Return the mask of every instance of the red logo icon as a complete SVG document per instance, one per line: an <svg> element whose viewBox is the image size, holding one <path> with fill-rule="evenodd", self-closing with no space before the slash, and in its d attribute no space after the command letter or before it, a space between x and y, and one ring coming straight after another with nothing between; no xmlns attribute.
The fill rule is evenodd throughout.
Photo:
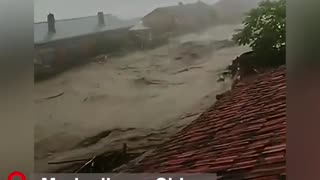
<svg viewBox="0 0 320 180"><path fill-rule="evenodd" d="M10 174L9 175L7 179L8 180L14 180L14 177L17 177L21 179L19 180L26 180L26 178L24 174L20 172L16 172L18 171L14 172L13 172Z"/></svg>

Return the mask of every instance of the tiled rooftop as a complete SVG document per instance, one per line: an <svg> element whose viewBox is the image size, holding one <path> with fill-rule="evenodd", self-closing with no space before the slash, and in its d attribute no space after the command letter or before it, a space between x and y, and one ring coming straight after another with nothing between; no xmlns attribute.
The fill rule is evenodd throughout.
<svg viewBox="0 0 320 180"><path fill-rule="evenodd" d="M139 163L129 168L128 172L167 173L217 173L220 179L284 179L286 175L285 155L286 149L286 88L285 67L281 67L258 75L253 79L239 82L230 93L226 94L196 120L173 137L167 142L161 145L152 153L145 158Z"/></svg>

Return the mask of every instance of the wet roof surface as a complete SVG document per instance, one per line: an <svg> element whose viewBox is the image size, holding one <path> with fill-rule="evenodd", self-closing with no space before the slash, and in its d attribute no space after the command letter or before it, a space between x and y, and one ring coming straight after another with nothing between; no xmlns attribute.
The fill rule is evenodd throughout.
<svg viewBox="0 0 320 180"><path fill-rule="evenodd" d="M285 67L281 67L258 75L253 79L239 82L231 92L224 96L213 106L196 120L173 137L167 142L161 145L152 153L145 158L138 164L129 167L126 171L130 172L185 173L217 173L221 179L283 179L286 175L285 165L286 139L286 88Z"/></svg>
<svg viewBox="0 0 320 180"><path fill-rule="evenodd" d="M139 19L124 20L116 17L105 14L104 17L106 25L104 26L98 26L98 16L91 16L87 17L70 19L62 20L56 20L55 25L56 29L56 33L52 35L48 35L48 26L47 22L34 23L34 43L37 44L44 43L48 42L62 39L75 37L83 35L112 30L134 26L135 24L139 22Z"/></svg>

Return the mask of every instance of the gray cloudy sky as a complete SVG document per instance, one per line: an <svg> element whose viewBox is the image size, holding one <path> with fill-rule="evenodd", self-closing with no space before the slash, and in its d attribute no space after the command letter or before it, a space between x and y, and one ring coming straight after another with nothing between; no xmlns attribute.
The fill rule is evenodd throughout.
<svg viewBox="0 0 320 180"><path fill-rule="evenodd" d="M139 17L143 16L151 11L157 7L162 6L174 5L180 2L189 3L199 1L197 0L34 0L34 21L37 22L42 21L46 21L46 17L49 12L55 14L56 19L64 19L69 18L80 17L97 14L98 11L102 11L105 13L110 13L118 16L124 18ZM215 3L218 0L201 0L204 2L211 4Z"/></svg>

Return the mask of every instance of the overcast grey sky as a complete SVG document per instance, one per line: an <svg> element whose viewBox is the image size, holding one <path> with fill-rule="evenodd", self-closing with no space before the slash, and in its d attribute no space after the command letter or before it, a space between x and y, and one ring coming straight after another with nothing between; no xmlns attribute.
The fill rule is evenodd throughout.
<svg viewBox="0 0 320 180"><path fill-rule="evenodd" d="M56 19L64 19L68 18L81 17L91 15L96 15L98 11L102 11L105 13L110 13L118 16L123 18L140 17L150 12L157 7L162 6L175 5L179 2L189 3L193 2L197 2L199 0L34 0L34 21L37 22L42 21L46 21L46 17L49 12L55 14ZM215 3L218 0L201 0L204 2L211 4Z"/></svg>

